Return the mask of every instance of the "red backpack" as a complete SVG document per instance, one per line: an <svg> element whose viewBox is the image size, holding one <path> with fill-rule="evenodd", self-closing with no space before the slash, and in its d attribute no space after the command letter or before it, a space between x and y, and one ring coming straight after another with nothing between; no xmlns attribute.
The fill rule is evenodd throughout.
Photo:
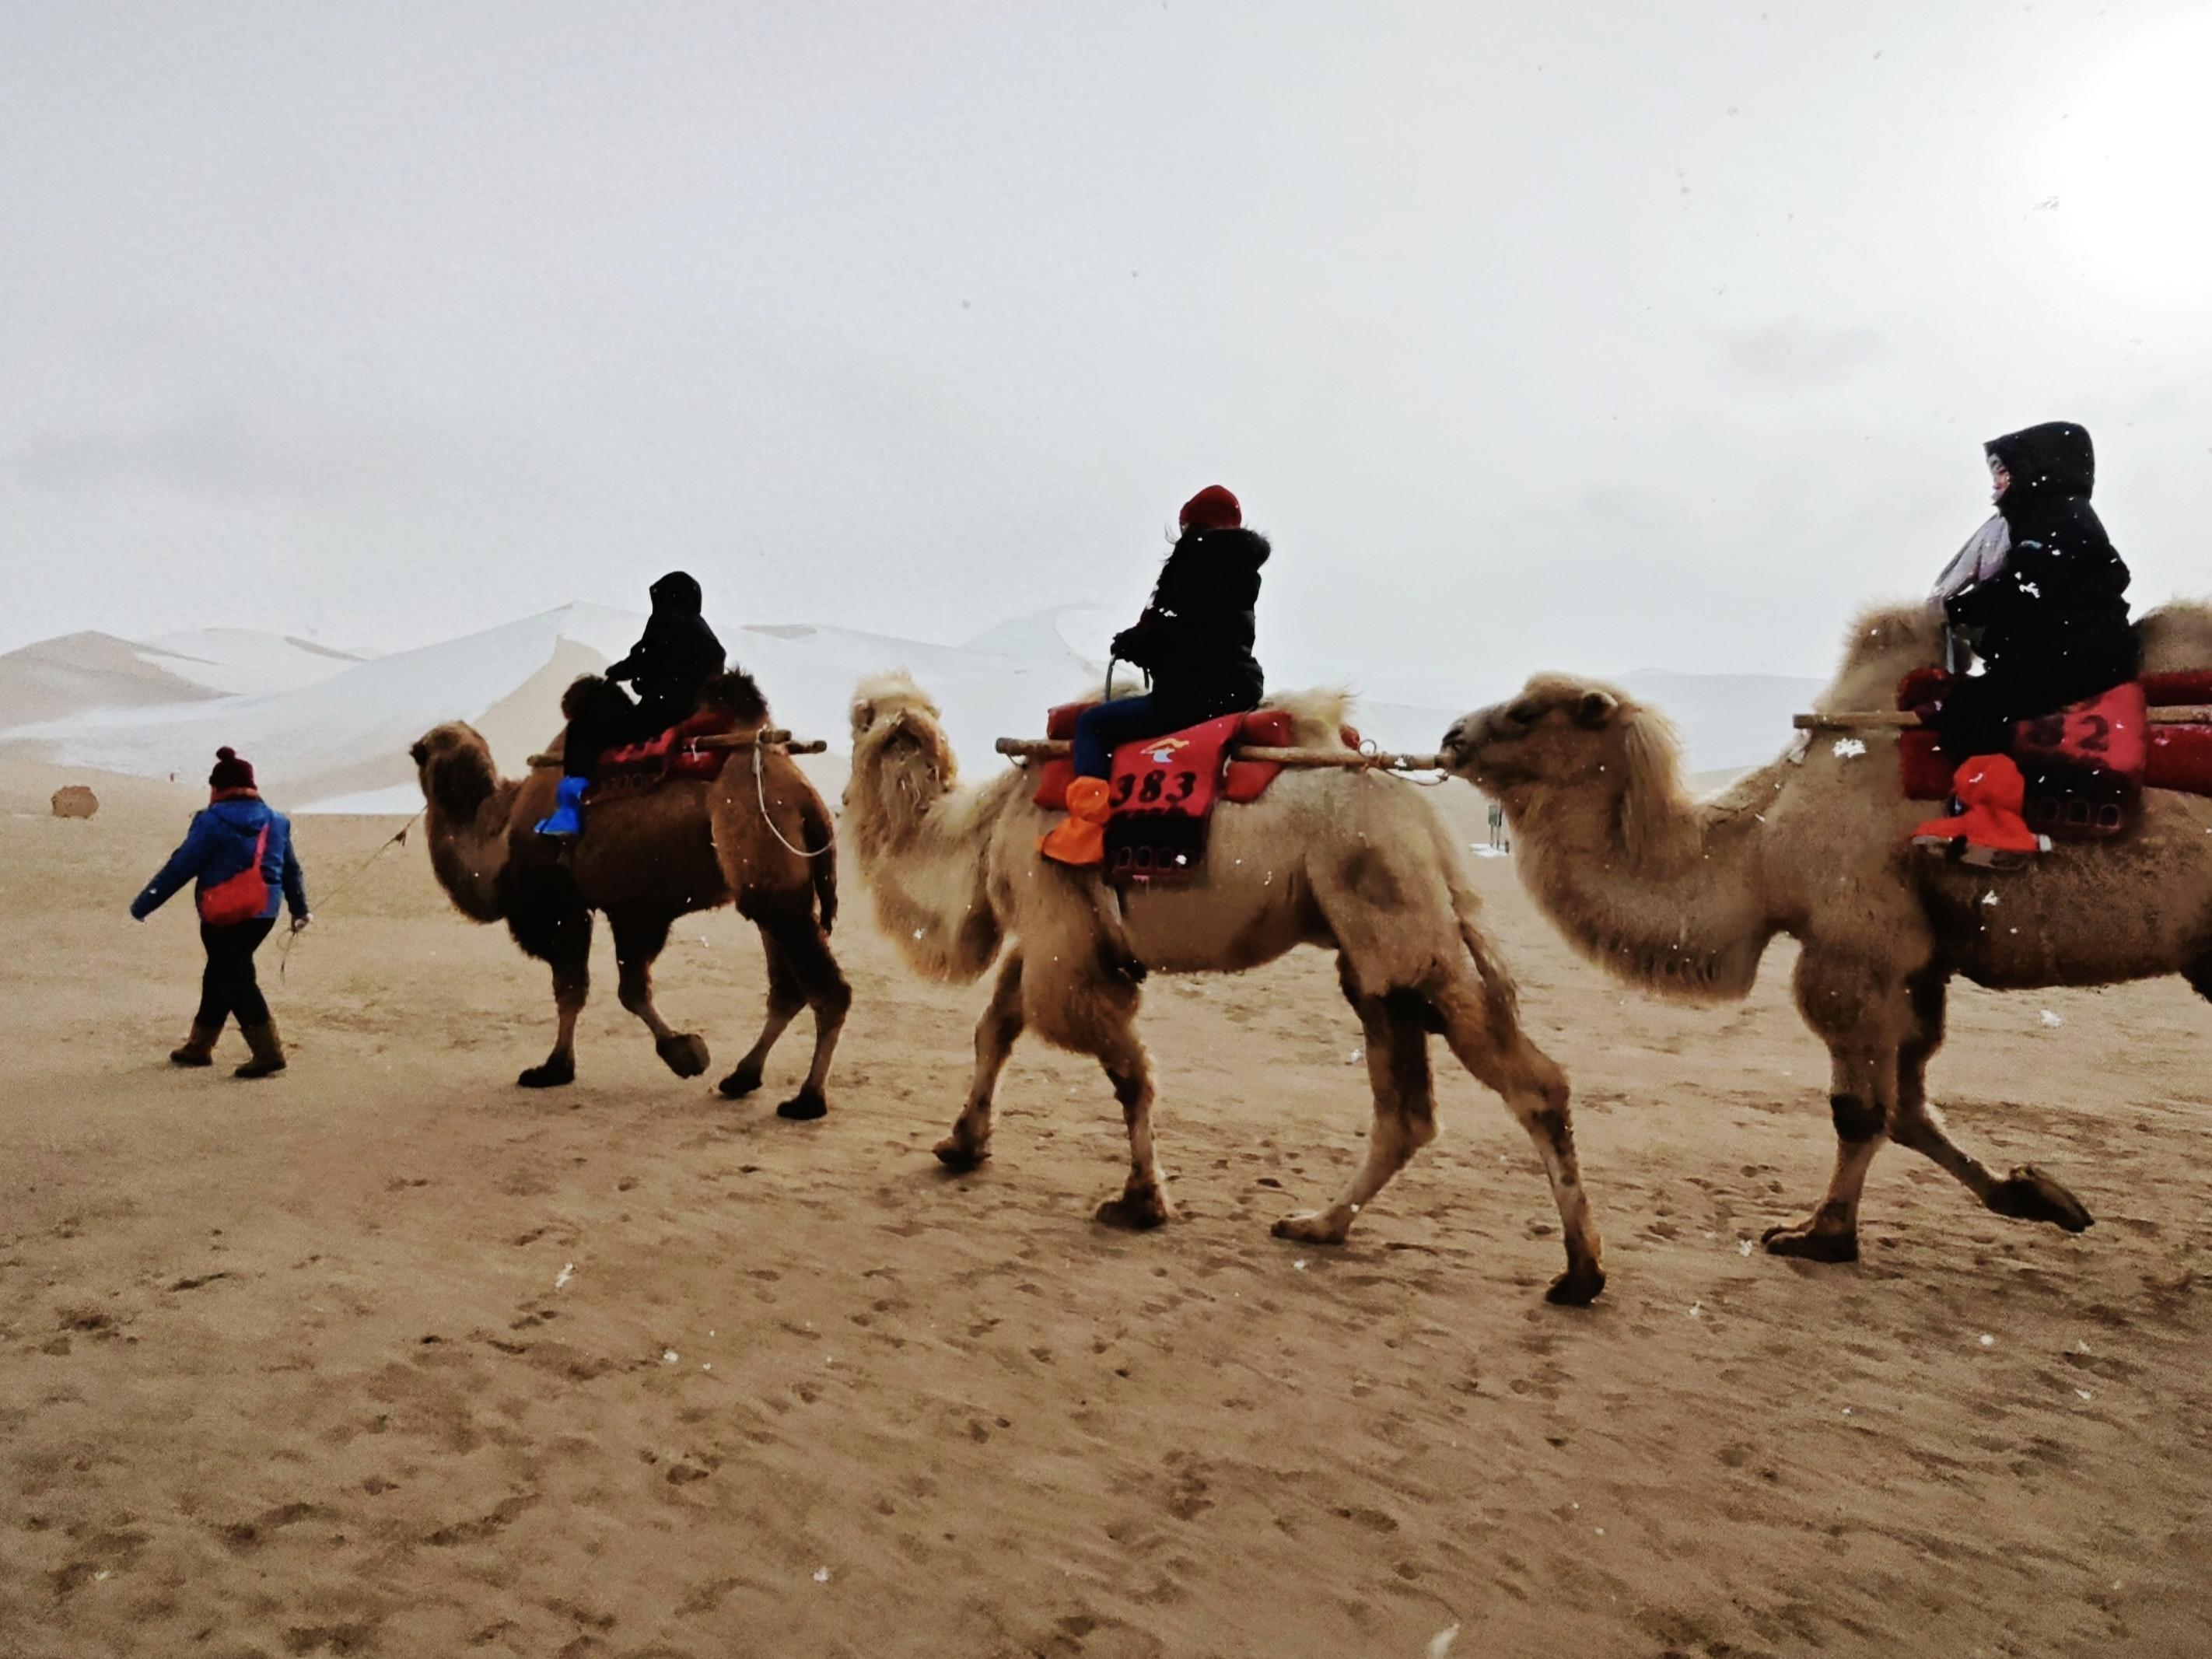
<svg viewBox="0 0 2212 1659"><path fill-rule="evenodd" d="M264 822L257 841L252 862L246 869L198 893L198 911L204 925L219 927L239 925L261 919L270 899L270 885L261 870L270 836L270 825Z"/></svg>

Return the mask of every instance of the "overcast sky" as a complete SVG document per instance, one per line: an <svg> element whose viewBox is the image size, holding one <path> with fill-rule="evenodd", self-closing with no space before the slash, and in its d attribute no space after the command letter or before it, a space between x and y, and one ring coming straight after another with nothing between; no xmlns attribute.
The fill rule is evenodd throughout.
<svg viewBox="0 0 2212 1659"><path fill-rule="evenodd" d="M393 648L581 599L642 608L647 582L678 564L701 575L718 623L824 621L951 641L1057 602L1140 605L1181 498L1218 479L1278 544L1261 605L1262 659L1466 702L1539 665L1823 672L1855 606L1922 588L1989 509L1980 441L2034 420L2081 419L2099 443L2099 504L2147 602L2212 586L2203 515L2212 497L2212 231L2203 171L2212 154L2212 16L2201 3L1498 4L1133 3L136 4L8 0L0 10L0 648L80 627L131 635L231 622Z"/></svg>

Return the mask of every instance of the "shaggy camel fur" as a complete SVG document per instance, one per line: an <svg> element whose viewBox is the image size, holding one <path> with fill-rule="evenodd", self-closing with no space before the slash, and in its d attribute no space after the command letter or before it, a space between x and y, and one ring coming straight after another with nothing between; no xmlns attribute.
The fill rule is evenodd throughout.
<svg viewBox="0 0 2212 1659"><path fill-rule="evenodd" d="M1766 943L1778 933L1802 942L1794 988L1802 1016L1830 1048L1838 1160L1826 1195L1808 1219L1765 1234L1770 1251L1830 1262L1856 1259L1859 1196L1872 1159L1886 1138L1927 1155L1996 1213L2082 1231L2092 1218L2069 1191L2032 1166L1998 1177L1954 1142L1924 1091L1924 1069L1943 1039L1947 986L1954 975L1995 989L2100 985L2178 973L2212 997L2212 840L2205 801L2164 791L2146 793L2138 830L2118 844L2062 846L2027 870L1994 877L1908 851L1907 833L1930 809L1903 797L1894 731L1825 735L1701 804L1684 794L1674 737L1662 718L1611 688L1560 676L1538 676L1515 701L1466 715L1444 738L1455 770L1502 802L1515 831L1523 880L1539 905L1584 954L1620 977L1668 996L1733 1000L1748 993ZM1915 607L1871 613L1855 626L1840 674L1819 702L1824 712L1890 708L1902 675L1940 659L1940 617ZM2212 611L2173 606L2145 618L2140 629L2148 670L2212 665Z"/></svg>
<svg viewBox="0 0 2212 1659"><path fill-rule="evenodd" d="M662 1060L680 1077L700 1076L710 1062L706 1043L665 1022L653 1006L651 969L678 916L732 902L760 930L768 969L768 1017L757 1043L719 1087L731 1099L758 1089L769 1052L802 1006L812 1008L817 1032L812 1064L799 1093L777 1109L785 1118L818 1119L826 1110L825 1081L851 994L827 942L836 909L834 834L827 808L786 752L763 750L757 778L752 750L733 751L719 781L669 781L649 791L593 805L583 837L568 843L538 836L532 827L552 810L558 771L540 767L520 782L498 778L485 740L466 724L449 724L430 732L411 749L425 799L431 861L438 880L460 912L477 922L505 921L519 946L550 964L559 1029L551 1054L518 1079L524 1087L554 1087L574 1079L574 1029L588 993L592 911L605 914L617 946L621 1004L649 1027ZM727 708L747 730L766 726L769 714L750 678L733 672L708 690L706 703ZM604 683L588 678L572 687L566 704Z"/></svg>
<svg viewBox="0 0 2212 1659"><path fill-rule="evenodd" d="M1172 1215L1152 1133L1152 1066L1133 1025L1140 994L1121 963L1118 931L1145 967L1164 972L1245 971L1305 943L1337 951L1340 983L1363 1027L1376 1113L1367 1160L1334 1204L1278 1221L1278 1237L1336 1244L1393 1175L1436 1135L1427 1037L1440 1033L1468 1071L1501 1094L1536 1146L1561 1217L1568 1268L1549 1291L1553 1302L1587 1304L1603 1286L1601 1248L1579 1179L1565 1074L1521 1030L1511 981L1476 924L1477 902L1455 840L1411 785L1345 769L1285 772L1259 802L1218 809L1202 878L1182 891L1132 891L1117 925L1095 872L1071 872L1039 857L1035 843L1056 817L1032 804L1035 778L1017 769L978 789L962 789L936 706L908 678L898 674L862 683L853 708L854 752L844 819L882 929L920 973L963 983L980 978L1012 939L975 1038L977 1062L965 1106L935 1154L951 1168L969 1169L989 1155L994 1088L1023 1030L1099 1060L1126 1115L1132 1163L1124 1190L1097 1211L1107 1224L1148 1228ZM1343 700L1317 698L1296 708L1301 744L1338 746Z"/></svg>

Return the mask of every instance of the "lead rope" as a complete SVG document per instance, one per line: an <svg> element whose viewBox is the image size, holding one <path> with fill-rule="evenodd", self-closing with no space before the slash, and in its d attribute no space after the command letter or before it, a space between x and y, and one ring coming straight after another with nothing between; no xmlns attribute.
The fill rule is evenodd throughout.
<svg viewBox="0 0 2212 1659"><path fill-rule="evenodd" d="M758 800L763 818L775 836L787 849L805 859L814 859L833 851L836 844L833 832L831 838L823 848L811 851L795 844L783 836L774 822L765 794L763 750L766 745L757 741L752 746L753 765Z"/></svg>
<svg viewBox="0 0 2212 1659"><path fill-rule="evenodd" d="M414 826L423 816L427 807L420 810L341 882L324 895L325 903L353 885L391 848L404 844ZM302 935L299 930L289 933L279 946L280 965L280 982L287 978L290 955Z"/></svg>

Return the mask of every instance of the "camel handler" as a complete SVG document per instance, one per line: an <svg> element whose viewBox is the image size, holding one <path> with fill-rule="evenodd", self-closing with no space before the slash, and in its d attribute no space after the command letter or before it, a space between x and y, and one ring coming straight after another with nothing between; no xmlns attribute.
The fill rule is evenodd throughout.
<svg viewBox="0 0 2212 1659"><path fill-rule="evenodd" d="M1073 743L1076 777L1066 790L1068 817L1042 838L1040 852L1060 863L1084 867L1103 862L1112 757L1119 746L1260 706L1265 678L1254 654L1261 571L1272 552L1267 538L1243 526L1240 502L1227 488L1212 484L1192 497L1180 510L1178 538L1162 569L1148 605L1135 625L1115 636L1112 655L1148 671L1149 693L1103 702L1078 719Z"/></svg>
<svg viewBox="0 0 2212 1659"><path fill-rule="evenodd" d="M1915 839L1944 842L1963 836L1972 846L2013 853L2038 844L2021 815L2016 771L1987 763L2004 757L2015 722L2059 711L2126 683L2139 673L2138 651L2125 594L2131 577L2090 503L2095 464L2090 436L2079 424L2051 422L1992 440L1984 446L1996 511L1946 568L1934 590L1951 629L1985 664L1983 674L1954 678L1934 720L1944 752L1958 760L1958 799L1969 808L1961 818L1924 825Z"/></svg>
<svg viewBox="0 0 2212 1659"><path fill-rule="evenodd" d="M188 1038L169 1058L178 1066L209 1067L224 1023L235 1013L252 1056L233 1074L250 1079L284 1071L287 1061L267 1003L258 986L252 957L273 928L282 905L289 906L295 934L311 924L303 876L287 818L261 800L252 764L224 746L210 776L210 805L195 816L184 842L130 906L132 918L143 921L195 878L205 957L201 1002Z"/></svg>
<svg viewBox="0 0 2212 1659"><path fill-rule="evenodd" d="M573 713L563 745L563 771L553 814L535 826L537 834L571 839L583 833L581 803L599 756L607 750L658 736L695 714L701 690L726 665L724 647L702 616L703 594L696 580L678 570L663 576L649 588L653 611L641 636L626 657L605 671L606 681L634 684L640 698L634 707L617 691Z"/></svg>

